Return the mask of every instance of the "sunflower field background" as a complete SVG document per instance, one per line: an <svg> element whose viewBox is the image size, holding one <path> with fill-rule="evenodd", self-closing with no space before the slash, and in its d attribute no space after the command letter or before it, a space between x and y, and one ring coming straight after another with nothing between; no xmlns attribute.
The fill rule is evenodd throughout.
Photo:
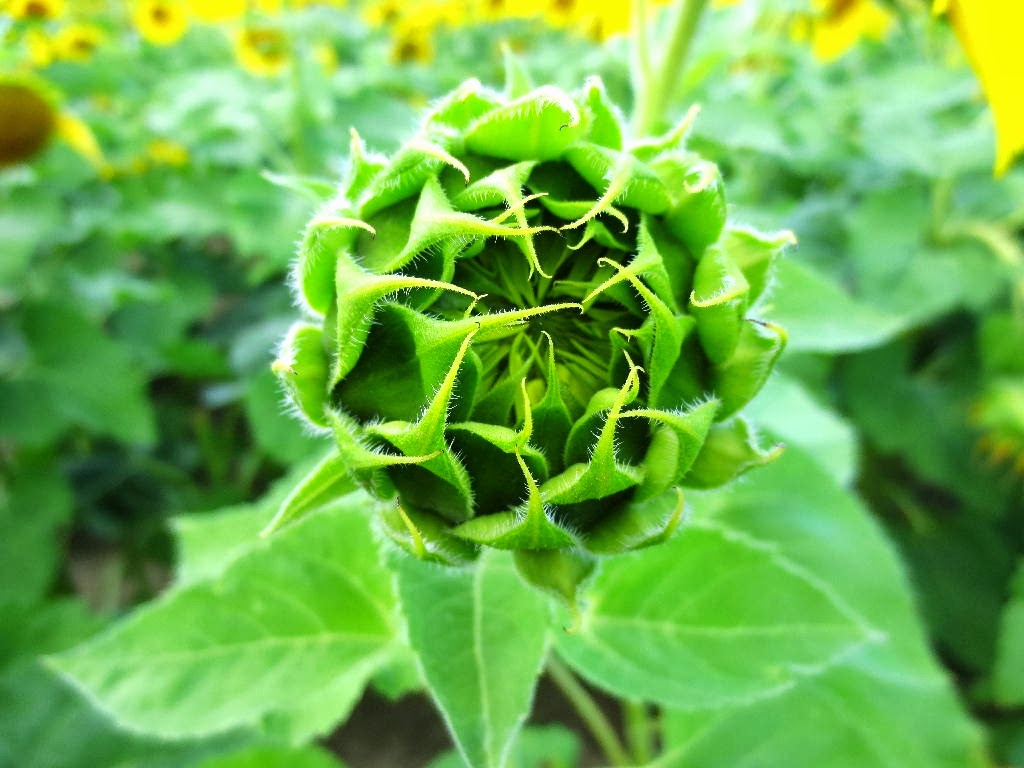
<svg viewBox="0 0 1024 768"><path fill-rule="evenodd" d="M865 616L873 652L836 658L771 696L724 704L714 699L633 701L596 672L580 684L552 665L496 765L856 768L1024 765L1024 171L1015 160L1024 143L1024 113L1013 91L1024 70L1013 44L1024 31L1024 11L998 1L983 19L967 3L902 0L748 0L644 4L652 25L638 30L630 3L523 0L319 2L312 0L0 0L0 767L197 766L459 766L466 754L459 718L438 716L407 645L360 671L306 690L279 679L244 706L246 681L197 666L190 689L128 661L148 647L134 616L188 645L191 599L216 600L225 572L258 571L268 551L257 536L290 488L323 454L326 443L290 415L271 369L278 343L296 317L290 273L299 233L346 169L353 128L374 151L393 152L409 137L423 108L471 77L494 86L519 78L569 89L597 75L613 100L635 115L636 46L665 49L664 30L680 5L699 8L700 26L666 101L637 127L660 134L699 103L688 144L721 168L731 218L770 231L790 229L799 243L780 259L770 296L771 319L788 332L788 348L749 411L767 439L787 446L781 457L721 490L695 495L697 506L738 520ZM626 744L617 754L579 706L594 700ZM780 600L756 582L736 586L749 600ZM729 574L730 562L720 560L697 578ZM604 587L625 578L609 566Z"/></svg>

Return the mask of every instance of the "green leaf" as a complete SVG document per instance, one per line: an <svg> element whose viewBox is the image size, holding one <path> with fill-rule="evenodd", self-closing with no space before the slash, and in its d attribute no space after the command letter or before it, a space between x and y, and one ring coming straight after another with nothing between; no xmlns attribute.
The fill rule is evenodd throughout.
<svg viewBox="0 0 1024 768"><path fill-rule="evenodd" d="M714 711L710 706L668 715L667 752L656 766L699 765L705 768L731 768L756 756L756 766L790 765L823 768L978 768L986 764L977 730L965 715L948 680L927 647L899 559L865 509L804 454L792 447L780 460L724 492L704 495L695 503L697 520L707 519L771 548L775 556L790 562L874 626L873 643L856 647L835 665L815 675L798 676L774 698ZM777 606L788 601L788 595L773 591L767 601Z"/></svg>
<svg viewBox="0 0 1024 768"><path fill-rule="evenodd" d="M871 628L828 585L770 546L710 517L702 515L666 544L608 560L593 582L578 632L558 637L559 652L579 673L616 694L686 708L731 705L781 693L803 676L818 674L875 636Z"/></svg>
<svg viewBox="0 0 1024 768"><path fill-rule="evenodd" d="M769 378L759 396L748 405L744 412L757 425L785 444L796 446L812 458L840 485L848 485L855 476L857 468L857 449L856 434L851 424L815 399L796 379L777 374Z"/></svg>
<svg viewBox="0 0 1024 768"><path fill-rule="evenodd" d="M289 465L308 457L320 449L324 442L311 436L298 419L286 412L283 406L284 400L280 385L271 370L265 369L250 377L246 383L244 404L247 418L257 445L271 457L282 464Z"/></svg>
<svg viewBox="0 0 1024 768"><path fill-rule="evenodd" d="M31 350L31 360L17 375L0 382L0 434L27 445L46 444L72 425L83 426L95 432L133 443L150 443L155 437L154 417L146 396L146 378L123 347L112 340L88 317L72 305L51 301L24 305L21 328Z"/></svg>
<svg viewBox="0 0 1024 768"><path fill-rule="evenodd" d="M166 737L201 736L256 722L269 712L295 707L342 678L363 681L388 659L394 639L393 599L389 575L381 561L363 497L355 495L325 508L237 559L216 580L174 590L91 641L48 661L125 727Z"/></svg>
<svg viewBox="0 0 1024 768"><path fill-rule="evenodd" d="M1014 580L1012 595L1005 608L1002 616L996 661L994 671L994 682L996 696L1000 703L1007 705L1024 705L1024 560L1021 560Z"/></svg>
<svg viewBox="0 0 1024 768"><path fill-rule="evenodd" d="M211 739L170 742L129 733L119 729L83 697L36 661L24 660L0 675L0 765L22 768L96 768L100 766L144 766L148 768L191 768L204 758L252 738L250 734L231 734Z"/></svg>
<svg viewBox="0 0 1024 768"><path fill-rule="evenodd" d="M579 765L580 745L579 736L561 725L538 726L525 727L515 742L508 759L507 768L574 768ZM451 750L429 762L427 768L464 768L465 763L457 751Z"/></svg>
<svg viewBox="0 0 1024 768"><path fill-rule="evenodd" d="M10 480L0 476L0 529L4 532L0 539L0 601L33 603L45 596L54 578L59 556L57 532L59 527L70 521L72 498L63 477L55 468L44 463L24 462Z"/></svg>
<svg viewBox="0 0 1024 768"><path fill-rule="evenodd" d="M858 301L824 274L808 264L784 257L777 265L775 285L771 298L772 305L771 318L785 328L789 334L788 347L791 351L841 352L862 350L883 343L905 328L908 320L898 315L891 314L870 303Z"/></svg>
<svg viewBox="0 0 1024 768"><path fill-rule="evenodd" d="M442 568L403 556L397 562L398 586L412 647L417 653L428 688L444 716L459 749L468 764L480 768L506 765L510 747L531 707L533 693L547 650L547 604L540 594L527 587L516 574L510 555L488 551L474 567L466 569Z"/></svg>
<svg viewBox="0 0 1024 768"><path fill-rule="evenodd" d="M312 745L300 747L262 746L248 747L203 761L198 768L342 768L343 764L335 757L323 749Z"/></svg>

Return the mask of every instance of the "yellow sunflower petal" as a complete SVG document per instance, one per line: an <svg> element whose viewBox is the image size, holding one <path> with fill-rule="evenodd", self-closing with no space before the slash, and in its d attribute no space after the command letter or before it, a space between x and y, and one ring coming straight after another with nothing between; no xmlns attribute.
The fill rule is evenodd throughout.
<svg viewBox="0 0 1024 768"><path fill-rule="evenodd" d="M110 166L105 157L96 138L88 124L77 116L67 112L62 112L57 116L56 135L87 160L103 175L108 175Z"/></svg>
<svg viewBox="0 0 1024 768"><path fill-rule="evenodd" d="M885 37L893 23L893 18L887 12L870 0L826 0L818 3L820 14L814 22L812 37L812 51L817 58L824 61L834 60L857 44L863 38L867 38L879 40Z"/></svg>
<svg viewBox="0 0 1024 768"><path fill-rule="evenodd" d="M981 84L992 111L996 129L997 145L994 171L997 176L1004 174L1016 157L1024 152L1024 102L1021 98L1020 77L1020 33L1024 28L1024 4L1018 0L990 0L986 3L975 0L939 0L935 5L935 11L945 10Z"/></svg>

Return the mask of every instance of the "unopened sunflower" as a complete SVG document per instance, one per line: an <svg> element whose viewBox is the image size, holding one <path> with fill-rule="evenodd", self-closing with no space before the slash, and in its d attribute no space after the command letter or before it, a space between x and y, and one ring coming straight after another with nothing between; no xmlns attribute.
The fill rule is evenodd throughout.
<svg viewBox="0 0 1024 768"><path fill-rule="evenodd" d="M775 455L761 449L739 412L765 382L786 341L784 330L758 316L775 256L793 237L728 225L719 169L684 146L688 120L661 138L628 142L620 110L610 103L600 82L594 79L572 94L550 86L505 95L470 81L433 106L416 134L389 158L370 153L354 135L349 172L334 197L312 218L303 237L294 282L310 319L292 326L274 368L300 414L313 426L333 434L337 450L288 498L273 526L302 515L352 478L381 500L380 519L389 535L419 557L452 564L471 558L484 546L512 550L526 578L570 595L553 572L572 573L593 554L615 553L660 543L682 520L682 488L717 486Z"/></svg>

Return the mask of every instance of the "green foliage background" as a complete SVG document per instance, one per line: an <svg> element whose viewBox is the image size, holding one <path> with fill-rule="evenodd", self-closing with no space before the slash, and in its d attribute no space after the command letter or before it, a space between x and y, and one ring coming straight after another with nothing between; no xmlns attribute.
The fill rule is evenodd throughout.
<svg viewBox="0 0 1024 768"><path fill-rule="evenodd" d="M118 167L128 167L150 136L172 136L190 151L188 164L105 177L59 142L31 163L0 172L0 766L338 766L319 741L344 721L369 686L390 696L428 694L451 729L455 750L430 765L580 765L581 734L529 721L536 680L550 657L595 688L660 711L658 749L634 750L646 766L945 767L1024 764L1024 419L1023 172L992 179L992 124L951 35L924 15L905 17L884 43L864 43L827 66L781 31L777 16L747 3L707 17L672 112L703 105L690 144L723 169L733 220L797 233L800 245L778 265L771 318L789 330L790 346L750 415L788 448L781 459L724 490L689 494L687 523L670 543L604 562L575 618L522 583L503 554L489 555L472 570L443 570L405 559L377 534L368 497L350 492L267 541L256 535L324 447L284 413L269 368L275 345L296 314L286 281L296 239L322 190L343 168L350 125L375 149L393 150L413 127L416 110L471 75L498 84L504 73L499 41L509 41L534 79L571 88L596 73L623 106L630 100L626 41L598 44L524 20L438 30L433 63L387 63L388 31L368 27L354 11L313 8L284 16L298 53L290 76L260 80L237 68L222 37L198 28L171 52L120 39L100 48L88 64L56 63L46 71ZM329 39L340 65L325 70L301 41Z"/></svg>

